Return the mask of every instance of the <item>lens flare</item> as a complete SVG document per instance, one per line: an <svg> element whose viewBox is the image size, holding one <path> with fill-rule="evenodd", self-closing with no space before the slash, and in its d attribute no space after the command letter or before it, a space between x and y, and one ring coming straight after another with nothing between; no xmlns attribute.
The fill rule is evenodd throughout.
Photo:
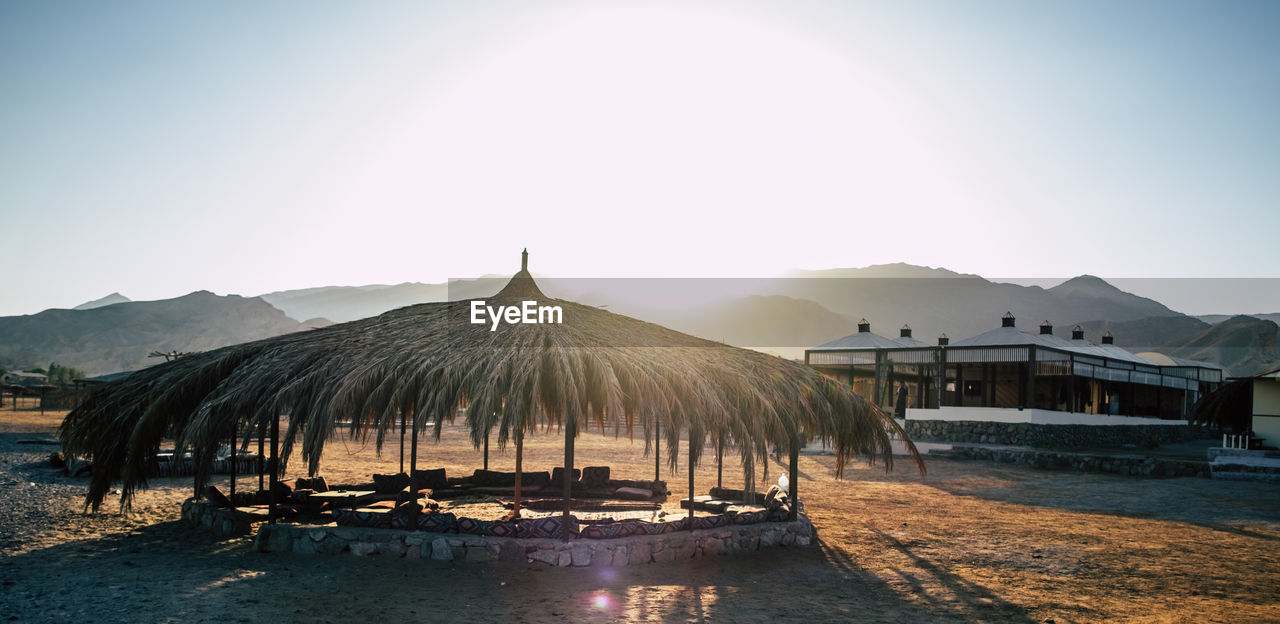
<svg viewBox="0 0 1280 624"><path fill-rule="evenodd" d="M610 602L609 597L605 594L597 594L593 600L593 606L598 610L604 610L608 608Z"/></svg>

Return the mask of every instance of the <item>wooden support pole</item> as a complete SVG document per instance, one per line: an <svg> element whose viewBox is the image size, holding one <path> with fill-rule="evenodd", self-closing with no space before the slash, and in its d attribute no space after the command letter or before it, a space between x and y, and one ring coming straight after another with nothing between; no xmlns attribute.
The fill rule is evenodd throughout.
<svg viewBox="0 0 1280 624"><path fill-rule="evenodd" d="M660 430L661 432L660 424L655 417L654 428L654 443L655 465L654 481L656 482L660 480L660 461L661 451Z"/></svg>
<svg viewBox="0 0 1280 624"><path fill-rule="evenodd" d="M565 542L569 541L570 535L570 521L572 501L572 492L574 461L574 449L576 433L576 421L570 416L565 423L565 440L563 478L563 514L561 539Z"/></svg>
<svg viewBox="0 0 1280 624"><path fill-rule="evenodd" d="M489 468L489 443L490 431L486 428L483 446L483 469L487 471Z"/></svg>
<svg viewBox="0 0 1280 624"><path fill-rule="evenodd" d="M516 433L516 469L514 489L514 498L512 514L512 520L519 518L522 490L523 434L522 426L520 426Z"/></svg>
<svg viewBox="0 0 1280 624"><path fill-rule="evenodd" d="M799 474L798 467L798 461L799 451L801 444L799 436L792 440L789 462L789 494L790 504L789 519L794 521L797 517L799 504L798 491Z"/></svg>
<svg viewBox="0 0 1280 624"><path fill-rule="evenodd" d="M233 423L230 439L230 452L229 459L230 463L229 470L229 494L228 496L233 512L236 506L234 500L236 491L237 469L237 452L238 441L237 437L238 419Z"/></svg>
<svg viewBox="0 0 1280 624"><path fill-rule="evenodd" d="M402 474L404 472L405 464L405 445L406 425L407 415L402 411L400 422L399 464L399 469Z"/></svg>
<svg viewBox="0 0 1280 624"><path fill-rule="evenodd" d="M690 428L688 438L689 438L687 451L688 455L688 507L687 524L688 530L693 531L695 484L695 444L693 431Z"/></svg>
<svg viewBox="0 0 1280 624"><path fill-rule="evenodd" d="M418 441L418 428L415 417L411 435L410 478L410 501L417 502L417 486L416 477L417 473Z"/></svg>
<svg viewBox="0 0 1280 624"><path fill-rule="evenodd" d="M717 465L717 488L722 489L723 487L723 451L724 445L723 434L719 434L717 441L716 455Z"/></svg>
<svg viewBox="0 0 1280 624"><path fill-rule="evenodd" d="M261 492L264 488L265 466L266 468L264 453L265 455L265 426L260 423L258 429L257 469L258 477L258 487Z"/></svg>
<svg viewBox="0 0 1280 624"><path fill-rule="evenodd" d="M270 427L271 447L270 459L269 500L269 523L275 523L277 516L279 488L277 487L280 468L278 453L279 443L279 414L272 414Z"/></svg>

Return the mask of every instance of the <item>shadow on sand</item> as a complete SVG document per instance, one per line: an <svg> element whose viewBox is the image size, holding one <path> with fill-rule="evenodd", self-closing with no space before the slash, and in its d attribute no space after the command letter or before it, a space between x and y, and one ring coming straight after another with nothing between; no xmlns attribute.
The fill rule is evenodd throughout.
<svg viewBox="0 0 1280 624"><path fill-rule="evenodd" d="M339 622L414 619L442 622L683 621L755 621L852 620L870 622L967 621L1031 622L1020 607L1004 602L986 589L963 580L884 533L885 545L909 556L916 568L897 572L904 583L891 584L860 567L845 551L824 543L808 548L781 548L749 554L692 559L687 562L611 568L549 568L540 564L437 562L373 557L263 554L255 552L247 538L219 540L174 521L148 526L131 532L69 542L0 558L0 612L14 614L18 621L179 621L183 622L290 621ZM944 591L925 592L927 586Z"/></svg>

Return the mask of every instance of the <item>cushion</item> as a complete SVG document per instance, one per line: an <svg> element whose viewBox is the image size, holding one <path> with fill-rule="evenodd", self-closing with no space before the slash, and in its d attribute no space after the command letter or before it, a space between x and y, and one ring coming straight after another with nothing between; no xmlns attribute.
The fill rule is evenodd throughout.
<svg viewBox="0 0 1280 624"><path fill-rule="evenodd" d="M415 502L410 501L401 503L395 506L390 515L392 528L401 529L406 529L412 526L416 526L416 519L423 508ZM379 505L386 503L379 501Z"/></svg>
<svg viewBox="0 0 1280 624"><path fill-rule="evenodd" d="M458 517L456 524L458 533L475 534L483 534L480 530L482 521L467 517Z"/></svg>
<svg viewBox="0 0 1280 624"><path fill-rule="evenodd" d="M333 512L336 523L341 526L350 526L380 528L392 528L392 517L389 510L364 508L338 509Z"/></svg>
<svg viewBox="0 0 1280 624"><path fill-rule="evenodd" d="M768 510L759 510L757 511L735 513L731 516L733 524L741 525L744 524L753 524L768 521Z"/></svg>
<svg viewBox="0 0 1280 624"><path fill-rule="evenodd" d="M693 530L703 530L723 527L731 524L730 516L723 514L717 514L706 516L695 516L693 523Z"/></svg>
<svg viewBox="0 0 1280 624"><path fill-rule="evenodd" d="M442 533L455 533L459 531L457 526L458 520L455 514L436 512L434 513L426 513L419 515L416 524L418 529L429 532Z"/></svg>
<svg viewBox="0 0 1280 624"><path fill-rule="evenodd" d="M544 471L539 472L525 473L522 477L522 487L533 489L546 487L552 484L552 480L551 473ZM563 481L558 481L554 483L560 485Z"/></svg>
<svg viewBox="0 0 1280 624"><path fill-rule="evenodd" d="M446 470L443 468L428 470L419 470L414 472L418 489L419 488L435 489L448 487L448 483Z"/></svg>
<svg viewBox="0 0 1280 624"><path fill-rule="evenodd" d="M521 520L516 523L516 537L527 538L560 538L563 516L552 516L550 517ZM570 524L569 529L570 535L576 535L580 533L577 517L570 516L569 520Z"/></svg>
<svg viewBox="0 0 1280 624"><path fill-rule="evenodd" d="M317 476L312 478L298 478L296 481L296 488L301 489L309 489L318 492L328 492L328 486L323 476Z"/></svg>
<svg viewBox="0 0 1280 624"><path fill-rule="evenodd" d="M609 485L610 469L608 466L596 466L583 468L581 481L584 487L591 488L602 488Z"/></svg>
<svg viewBox="0 0 1280 624"><path fill-rule="evenodd" d="M580 537L592 539L608 539L626 537L644 533L637 521L624 521L605 524L586 526L581 529Z"/></svg>
<svg viewBox="0 0 1280 624"><path fill-rule="evenodd" d="M552 471L550 477L550 484L559 485L563 484L564 476L564 472L563 467L555 467ZM573 469L572 478L573 481L579 481L581 474L581 472L578 468Z"/></svg>
<svg viewBox="0 0 1280 624"><path fill-rule="evenodd" d="M764 502L764 506L768 509L773 510L781 506L786 498L786 494L776 485L769 488L765 495Z"/></svg>
<svg viewBox="0 0 1280 624"><path fill-rule="evenodd" d="M679 520L652 522L637 521L636 524L640 530L639 534L655 535L675 532L686 529L688 524L686 519L677 519Z"/></svg>
<svg viewBox="0 0 1280 624"><path fill-rule="evenodd" d="M398 473L396 474L376 474L372 475L375 486L375 491L380 494L394 494L405 488L409 483L409 476L404 473Z"/></svg>
<svg viewBox="0 0 1280 624"><path fill-rule="evenodd" d="M485 523L482 534L491 536L504 537L514 537L517 532L517 527L515 523L511 522L495 521Z"/></svg>
<svg viewBox="0 0 1280 624"><path fill-rule="evenodd" d="M499 487L510 486L514 484L514 473L510 473L477 469L472 476L472 480L475 485L485 487Z"/></svg>
<svg viewBox="0 0 1280 624"><path fill-rule="evenodd" d="M621 487L616 489L613 495L618 498L626 500L649 500L654 496L651 490L632 487Z"/></svg>

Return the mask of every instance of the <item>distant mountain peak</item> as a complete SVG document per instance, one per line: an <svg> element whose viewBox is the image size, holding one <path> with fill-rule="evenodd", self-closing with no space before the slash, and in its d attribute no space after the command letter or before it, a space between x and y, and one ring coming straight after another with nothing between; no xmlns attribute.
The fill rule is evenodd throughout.
<svg viewBox="0 0 1280 624"><path fill-rule="evenodd" d="M1060 292L1086 289L1095 290L1104 290L1107 292L1116 292L1121 290L1100 277L1087 274L1083 274L1069 279L1049 289Z"/></svg>
<svg viewBox="0 0 1280 624"><path fill-rule="evenodd" d="M123 303L130 302L130 299L117 292L113 293L98 299L83 303L71 309L76 310L87 310L102 307L119 303Z"/></svg>
<svg viewBox="0 0 1280 624"><path fill-rule="evenodd" d="M789 273L787 277L825 277L880 278L974 278L979 276L975 275L958 273L945 268L916 265L901 262L882 264L875 264L864 267L827 269L819 270L796 270Z"/></svg>

